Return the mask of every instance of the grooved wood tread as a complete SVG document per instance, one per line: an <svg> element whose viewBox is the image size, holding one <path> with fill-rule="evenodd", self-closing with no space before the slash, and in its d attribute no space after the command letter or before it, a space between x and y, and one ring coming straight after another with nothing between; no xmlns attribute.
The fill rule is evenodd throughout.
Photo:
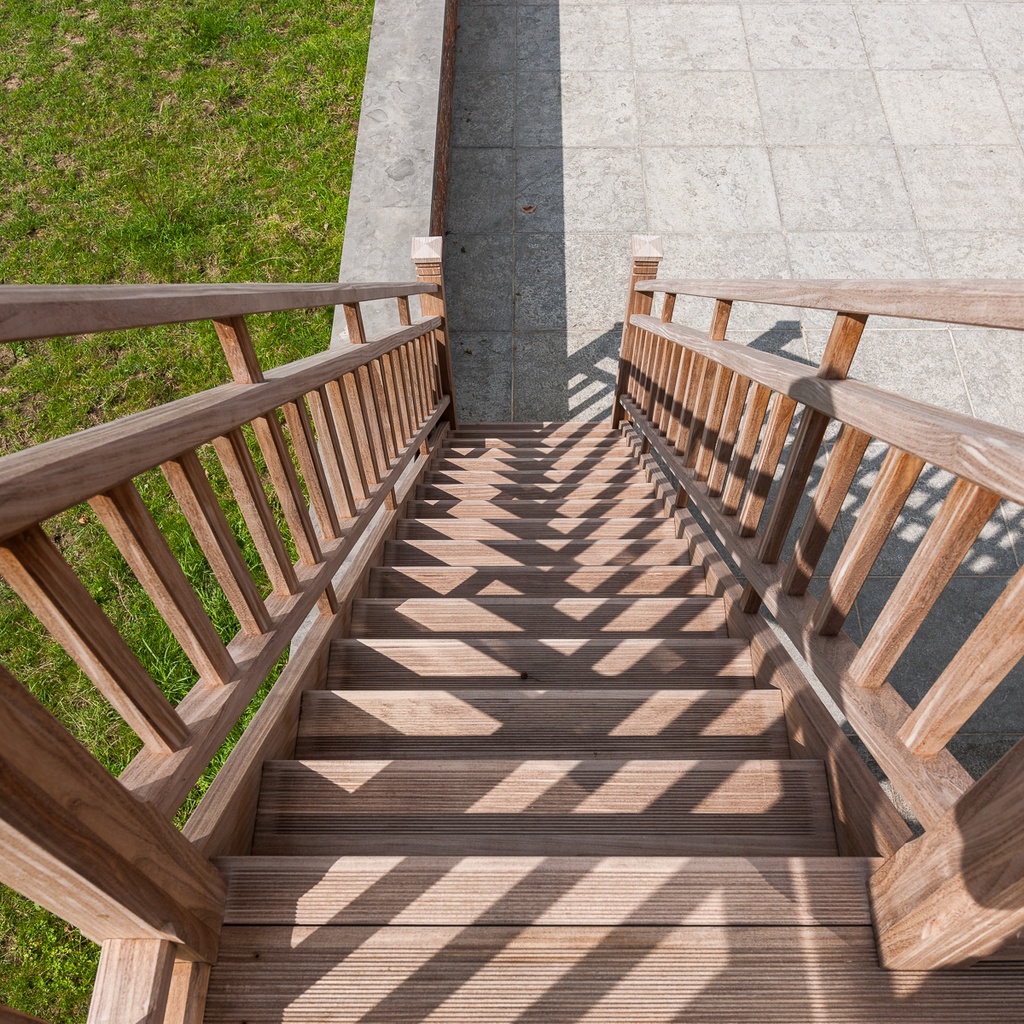
<svg viewBox="0 0 1024 1024"><path fill-rule="evenodd" d="M644 475L636 469L605 469L597 467L586 467L582 469L562 470L532 470L518 469L505 471L479 468L465 470L459 469L437 470L424 474L424 482L428 484L465 483L504 485L529 485L551 483L565 484L586 482L619 483L647 483Z"/></svg>
<svg viewBox="0 0 1024 1024"><path fill-rule="evenodd" d="M486 500L499 497L528 499L551 498L567 500L574 499L602 499L613 500L647 498L654 496L654 485L641 480L635 483L624 482L528 483L438 483L417 485L415 499L449 498Z"/></svg>
<svg viewBox="0 0 1024 1024"><path fill-rule="evenodd" d="M356 757L509 758L519 755L531 758L678 758L683 750L689 758L750 759L787 758L790 750L781 694L773 690L637 690L396 690L309 691L303 697L295 754L299 759Z"/></svg>
<svg viewBox="0 0 1024 1024"><path fill-rule="evenodd" d="M673 636L683 633L717 637L727 637L725 609L721 598L699 597L650 598L588 597L551 598L512 596L474 598L370 598L353 601L352 633L363 638L393 638L426 634L452 638L513 634L536 638L611 636Z"/></svg>
<svg viewBox="0 0 1024 1024"><path fill-rule="evenodd" d="M727 926L871 925L866 881L881 861L864 858L798 858L492 857L230 857L215 862L228 879L226 925L498 925L547 926L612 925Z"/></svg>
<svg viewBox="0 0 1024 1024"><path fill-rule="evenodd" d="M502 450L516 453L516 457L565 453L571 451L575 453L627 453L629 448L619 437L573 437L554 435L535 434L504 437L482 435L451 438L441 449L442 458L451 453L460 455L475 454L487 451Z"/></svg>
<svg viewBox="0 0 1024 1024"><path fill-rule="evenodd" d="M977 966L969 971L885 972L877 966L872 929L867 925L770 927L662 926L609 927L315 926L236 926L224 928L219 962L211 974L206 1024L260 1024L313 1021L340 1024L583 1024L913 1024L1018 1024L1024 1017L1024 988L1019 970L1000 965Z"/></svg>
<svg viewBox="0 0 1024 1024"><path fill-rule="evenodd" d="M706 595L706 579L702 569L691 566L637 567L633 566L596 566L574 567L557 566L461 567L435 566L388 566L371 569L368 596L389 598L438 596L465 597L508 595L538 596L563 595L567 597L612 596Z"/></svg>
<svg viewBox="0 0 1024 1024"><path fill-rule="evenodd" d="M637 461L633 458L617 454L536 456L510 457L505 449L477 457L459 457L439 458L432 464L437 471L464 471L478 469L499 472L569 471L592 468L625 471L637 471Z"/></svg>
<svg viewBox="0 0 1024 1024"><path fill-rule="evenodd" d="M408 506L408 517L421 519L445 517L489 520L579 518L597 519L612 518L662 518L664 510L663 502L656 499L634 499L619 501L601 499L557 500L543 499L463 500L429 499L412 501Z"/></svg>
<svg viewBox="0 0 1024 1024"><path fill-rule="evenodd" d="M807 760L534 760L520 758L505 760L314 760L269 762L265 764L253 842L253 854L311 854L321 852L417 852L418 836L438 836L452 852L562 854L568 841L575 841L575 854L590 854L590 837L603 836L602 853L634 854L639 835L660 854L690 855L689 838L701 851L710 840L731 845L733 855L833 856L837 853L824 765ZM347 838L364 839L360 850L346 849ZM745 847L748 836L761 841L752 850ZM529 849L513 849L523 839ZM472 837L474 850L465 850Z"/></svg>
<svg viewBox="0 0 1024 1024"><path fill-rule="evenodd" d="M326 685L335 689L384 688L436 688L441 684L509 686L509 681L528 682L531 687L581 687L621 688L621 683L654 685L660 688L701 689L712 687L747 689L753 686L749 644L737 639L684 638L572 639L543 640L489 637L476 639L347 639L333 642Z"/></svg>
<svg viewBox="0 0 1024 1024"><path fill-rule="evenodd" d="M575 540L675 538L674 524L665 519L619 517L602 519L578 518L505 520L473 519L423 519L407 518L398 522L397 539L472 539L476 540L557 539Z"/></svg>
<svg viewBox="0 0 1024 1024"><path fill-rule="evenodd" d="M649 540L635 539L584 541L559 539L551 540L501 540L479 541L461 540L420 540L388 541L385 546L385 563L393 565L507 566L594 565L627 565L657 566L689 564L689 550L685 543L672 539Z"/></svg>

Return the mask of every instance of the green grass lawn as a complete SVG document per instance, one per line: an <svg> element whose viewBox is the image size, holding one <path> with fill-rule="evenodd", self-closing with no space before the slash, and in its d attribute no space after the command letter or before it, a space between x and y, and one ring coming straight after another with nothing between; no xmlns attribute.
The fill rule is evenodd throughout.
<svg viewBox="0 0 1024 1024"><path fill-rule="evenodd" d="M373 0L167 2L6 0L0 25L0 283L98 283L176 281L328 281L337 278ZM0 346L0 454L225 382L229 378L211 324ZM50 914L4 889L0 893L0 1002L55 1022L84 1020L97 958L97 948ZM122 769L139 744L4 585L0 584L0 658L114 773ZM169 697L180 700L195 674L87 507L82 505L45 526ZM168 535L223 638L232 636L238 625L157 472L140 479L140 489ZM252 318L253 337L266 366L322 350L329 338L329 314L323 311ZM257 556L239 528L247 557L259 576Z"/></svg>

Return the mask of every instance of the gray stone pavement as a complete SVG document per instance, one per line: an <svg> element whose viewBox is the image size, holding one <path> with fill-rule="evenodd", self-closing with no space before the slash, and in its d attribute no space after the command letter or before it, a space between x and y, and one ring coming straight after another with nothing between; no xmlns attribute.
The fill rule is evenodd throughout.
<svg viewBox="0 0 1024 1024"><path fill-rule="evenodd" d="M667 277L1018 277L1024 257L1024 3L702 3L461 0L446 273L460 416L466 420L598 419L610 410L632 233L661 235ZM1024 430L1024 342L1019 334L875 319L853 364L852 375L939 405ZM912 704L938 673L1024 556L1024 515L1005 506L990 524L893 676ZM877 614L949 485L948 476L929 466L859 600L848 628L858 642ZM811 363L820 356L828 330L827 313L745 305L735 310L730 338ZM1019 675L1003 685L970 722L958 749L976 770L1024 731L1024 682ZM853 490L840 527L847 534L881 458L872 452ZM706 327L711 304L697 300L678 304L676 319Z"/></svg>

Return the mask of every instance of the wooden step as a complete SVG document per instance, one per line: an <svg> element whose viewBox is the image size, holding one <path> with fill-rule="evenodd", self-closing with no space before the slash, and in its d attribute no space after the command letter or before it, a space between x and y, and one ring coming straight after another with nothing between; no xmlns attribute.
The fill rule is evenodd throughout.
<svg viewBox="0 0 1024 1024"><path fill-rule="evenodd" d="M555 483L568 484L578 484L587 482L611 484L647 483L645 475L636 468L610 470L594 467L586 467L582 469L562 470L551 469L523 470L500 470L476 468L465 470L435 470L424 474L424 483L430 485L457 483L470 484L513 485L530 485Z"/></svg>
<svg viewBox="0 0 1024 1024"><path fill-rule="evenodd" d="M526 683L533 688L590 686L617 689L626 683L664 688L693 689L717 688L746 689L753 686L749 645L742 640L690 637L679 639L517 639L513 638L441 639L347 639L333 642L326 683L331 689L388 688L436 688L440 685L508 687L510 679Z"/></svg>
<svg viewBox="0 0 1024 1024"><path fill-rule="evenodd" d="M386 542L384 561L392 565L510 566L587 565L625 565L656 566L689 564L688 547L683 541L666 539L654 541L626 540L582 541L564 540L530 541L411 540Z"/></svg>
<svg viewBox="0 0 1024 1024"><path fill-rule="evenodd" d="M537 499L453 500L434 499L410 501L407 513L411 518L480 518L494 520L500 519L609 518L637 518L660 517L664 515L664 503L657 499L632 499L621 501L602 499L579 500Z"/></svg>
<svg viewBox="0 0 1024 1024"><path fill-rule="evenodd" d="M706 595L706 582L703 570L693 566L593 566L573 567L545 566L465 567L430 566L384 566L371 569L368 596L382 598L443 596L466 597L506 595L545 596L560 594L567 596L611 596Z"/></svg>
<svg viewBox="0 0 1024 1024"><path fill-rule="evenodd" d="M559 637L630 636L672 637L682 633L716 637L728 637L724 604L720 598L702 597L639 598L579 597L554 598L511 596L474 598L438 598L358 599L353 602L352 635L368 638L396 638L425 634L437 637L495 636L508 633L533 638Z"/></svg>
<svg viewBox="0 0 1024 1024"><path fill-rule="evenodd" d="M635 483L594 483L582 482L562 484L554 483L519 484L515 483L490 484L480 483L442 483L417 485L415 496L417 500L437 498L486 500L495 498L579 500L588 499L622 500L627 499L650 498L655 494L653 485L642 481Z"/></svg>
<svg viewBox="0 0 1024 1024"><path fill-rule="evenodd" d="M756 1024L1017 1024L1024 1019L1024 992L1020 970L982 964L968 971L886 972L878 966L871 926L684 926L535 926L237 926L224 928L218 962L211 972L206 1024L276 1024L307 1021L382 1024ZM729 905L727 891L708 898Z"/></svg>
<svg viewBox="0 0 1024 1024"><path fill-rule="evenodd" d="M812 760L536 760L516 759L428 760L315 760L267 762L264 769L252 850L257 855L365 854L423 855L441 851L468 855L513 854L530 856L671 854L681 856L834 856L837 852L824 765Z"/></svg>
<svg viewBox="0 0 1024 1024"><path fill-rule="evenodd" d="M548 438L519 437L506 439L480 436L457 441L447 441L440 450L440 458L475 456L503 449L515 458L560 455L569 452L576 454L599 454L633 455L629 447L622 439L589 438L579 439L554 437Z"/></svg>
<svg viewBox="0 0 1024 1024"><path fill-rule="evenodd" d="M544 432L560 436L598 435L620 437L620 432L606 421L488 421L486 422L462 422L453 432L453 436L488 434L497 434L503 436L507 434L524 434Z"/></svg>
<svg viewBox="0 0 1024 1024"><path fill-rule="evenodd" d="M225 925L500 925L577 926L586 925L679 926L871 926L867 881L881 861L867 858L784 858L572 857L230 857L216 860L228 883Z"/></svg>
<svg viewBox="0 0 1024 1024"><path fill-rule="evenodd" d="M627 690L317 690L304 694L295 754L299 758L371 757L472 758L482 757L671 758L765 759L789 757L790 749L780 691L660 690L634 688Z"/></svg>
<svg viewBox="0 0 1024 1024"><path fill-rule="evenodd" d="M435 459L442 462L467 464L470 469L474 466L511 465L542 465L546 468L567 463L599 464L604 463L622 463L627 468L638 466L638 460L627 445L582 448L578 450L546 446L540 446L536 451L523 448L484 448L468 443L456 445L441 446Z"/></svg>
<svg viewBox="0 0 1024 1024"><path fill-rule="evenodd" d="M673 523L663 518L563 518L553 520L529 519L518 520L456 519L419 519L409 518L398 521L397 535L398 539L457 539L466 538L478 540L555 539L589 540L634 538L638 539L675 538L675 528Z"/></svg>
<svg viewBox="0 0 1024 1024"><path fill-rule="evenodd" d="M476 458L453 457L436 459L431 465L440 471L482 469L521 472L556 470L572 471L594 468L620 471L639 469L637 460L629 456L616 454L576 455L568 454L539 457L516 457L505 450L497 450Z"/></svg>

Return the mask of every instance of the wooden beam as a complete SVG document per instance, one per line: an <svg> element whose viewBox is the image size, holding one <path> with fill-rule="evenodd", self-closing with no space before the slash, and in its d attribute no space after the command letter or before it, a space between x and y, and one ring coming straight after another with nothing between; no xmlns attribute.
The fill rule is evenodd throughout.
<svg viewBox="0 0 1024 1024"><path fill-rule="evenodd" d="M185 956L215 961L225 890L218 872L199 855L168 820L127 792L6 670L0 668L0 830L5 852L0 864L2 881L57 914L97 943L113 939L146 939L179 944Z"/></svg>
<svg viewBox="0 0 1024 1024"><path fill-rule="evenodd" d="M167 941L131 939L112 939L103 944L88 1017L88 1024L163 1024L174 966L175 947Z"/></svg>

